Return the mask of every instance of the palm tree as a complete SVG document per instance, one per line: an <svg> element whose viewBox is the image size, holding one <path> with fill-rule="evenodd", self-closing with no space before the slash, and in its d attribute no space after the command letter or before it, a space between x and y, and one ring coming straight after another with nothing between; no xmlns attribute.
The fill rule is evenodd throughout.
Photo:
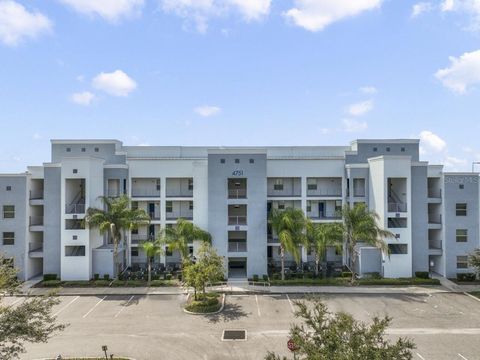
<svg viewBox="0 0 480 360"><path fill-rule="evenodd" d="M98 228L102 235L108 233L113 242L114 277L116 278L119 272L118 255L118 249L119 245L122 240L122 232L129 230L136 229L141 225L146 225L150 223L150 218L144 209L130 209L130 200L128 196L124 195L117 198L111 198L103 196L100 198L104 204L104 210L95 208L88 208L84 221L92 228Z"/></svg>
<svg viewBox="0 0 480 360"><path fill-rule="evenodd" d="M355 264L357 255L357 249L356 247L358 243L364 243L378 248L383 252L388 254L388 246L384 239L391 238L395 238L393 233L378 226L379 217L377 213L367 208L365 204L360 203L352 207L345 205L342 210L342 214L344 221L344 239L350 260L352 275L352 283L355 279Z"/></svg>
<svg viewBox="0 0 480 360"><path fill-rule="evenodd" d="M327 247L335 247L336 249L341 251L343 244L343 225L340 223L313 223L309 221L307 225L307 237L310 245L313 249L315 253L315 276L318 276L318 271L320 262L326 262Z"/></svg>
<svg viewBox="0 0 480 360"><path fill-rule="evenodd" d="M160 241L156 240L157 241L146 241L141 244L141 246L147 258L148 279L147 282L148 286L150 286L151 280L151 267L153 258L157 255L160 255L164 253L163 246Z"/></svg>
<svg viewBox="0 0 480 360"><path fill-rule="evenodd" d="M211 243L212 239L211 234L191 222L181 218L177 220L176 226L165 229L162 240L168 247L171 251L177 250L179 251L183 262L189 258L189 244L193 243L194 240L200 240L205 243Z"/></svg>
<svg viewBox="0 0 480 360"><path fill-rule="evenodd" d="M307 239L305 235L306 223L306 218L302 210L289 207L284 210L272 209L270 216L270 220L273 231L277 234L280 244L281 268L281 279L285 280L285 252L291 253L296 262L300 263L300 255L299 246L307 243Z"/></svg>

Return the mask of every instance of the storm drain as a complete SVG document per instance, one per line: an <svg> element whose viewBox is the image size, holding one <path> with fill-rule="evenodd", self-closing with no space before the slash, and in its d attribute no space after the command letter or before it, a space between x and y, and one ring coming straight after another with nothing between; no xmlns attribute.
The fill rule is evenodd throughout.
<svg viewBox="0 0 480 360"><path fill-rule="evenodd" d="M222 336L222 341L246 341L247 339L247 331L245 330L224 330Z"/></svg>

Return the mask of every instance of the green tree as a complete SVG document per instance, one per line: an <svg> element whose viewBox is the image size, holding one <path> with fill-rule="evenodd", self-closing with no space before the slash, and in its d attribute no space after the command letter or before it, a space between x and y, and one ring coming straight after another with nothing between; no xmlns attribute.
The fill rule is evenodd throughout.
<svg viewBox="0 0 480 360"><path fill-rule="evenodd" d="M341 312L332 314L328 310L326 305L318 300L313 300L313 307L303 302L295 302L296 309L295 316L303 320L303 324L291 325L290 336L297 348L296 354L299 360L394 360L409 360L413 359L412 350L416 348L414 343L409 339L401 338L394 343L389 342L385 337L385 331L391 322L391 318L387 317L383 318L374 317L370 325L356 320L349 314ZM264 359L269 360L280 360L280 357L270 352Z"/></svg>
<svg viewBox="0 0 480 360"><path fill-rule="evenodd" d="M150 286L151 280L151 273L152 263L154 259L155 256L164 254L164 247L162 243L160 241L156 240L157 241L146 241L141 244L141 248L142 248L147 258L148 279L147 283L149 287Z"/></svg>
<svg viewBox="0 0 480 360"><path fill-rule="evenodd" d="M307 238L305 233L307 221L303 211L299 209L289 207L284 210L272 209L271 211L269 220L273 231L277 234L280 244L281 268L281 277L283 281L285 278L285 253L287 252L291 254L297 263L299 263L301 254L300 253L299 248L302 244L307 246Z"/></svg>
<svg viewBox="0 0 480 360"><path fill-rule="evenodd" d="M194 288L194 299L197 300L197 294L200 290L205 296L206 284L223 280L225 272L224 258L218 255L215 249L209 243L203 243L198 252L196 262L193 262L188 259L184 261L183 274L183 278L186 285Z"/></svg>
<svg viewBox="0 0 480 360"><path fill-rule="evenodd" d="M477 248L470 254L468 260L470 268L471 267L475 269L478 275L480 275L480 248Z"/></svg>
<svg viewBox="0 0 480 360"><path fill-rule="evenodd" d="M150 218L144 209L131 209L130 204L130 200L128 196L124 195L117 198L101 197L105 209L89 208L84 221L92 228L98 228L102 235L108 233L113 242L114 277L118 276L120 264L118 262L118 248L122 240L122 232L129 230L136 229L141 225L146 225L150 223Z"/></svg>
<svg viewBox="0 0 480 360"><path fill-rule="evenodd" d="M162 240L168 247L171 251L179 250L182 259L182 263L189 258L189 245L193 243L196 240L200 240L204 243L211 243L212 239L211 234L189 221L181 218L176 221L176 226L164 229L164 231Z"/></svg>
<svg viewBox="0 0 480 360"><path fill-rule="evenodd" d="M382 228L378 225L379 216L375 212L368 209L365 204L361 203L352 207L345 205L342 210L342 214L344 222L343 231L344 229L344 239L350 260L350 265L352 273L352 282L355 282L355 264L358 256L357 249L357 244L362 243L377 247L383 252L388 254L388 246L384 239L390 238L394 238L394 234L391 232Z"/></svg>
<svg viewBox="0 0 480 360"><path fill-rule="evenodd" d="M326 260L327 249L330 247L334 247L339 251L341 251L343 246L343 224L339 223L313 223L309 221L307 224L307 236L310 247L314 250L315 256L315 275L318 276L318 271L320 262L325 262Z"/></svg>
<svg viewBox="0 0 480 360"><path fill-rule="evenodd" d="M59 304L59 300L55 297L51 295L32 298L28 297L17 305L13 306L3 305L2 300L3 294L0 298L0 359L5 360L18 359L20 354L25 352L25 343L32 343L47 342L50 337L55 333L64 329L66 325L56 324L56 318L51 314L53 305ZM16 279L17 271L11 266L11 262L7 261L0 254L0 294L13 293L17 292L20 284Z"/></svg>

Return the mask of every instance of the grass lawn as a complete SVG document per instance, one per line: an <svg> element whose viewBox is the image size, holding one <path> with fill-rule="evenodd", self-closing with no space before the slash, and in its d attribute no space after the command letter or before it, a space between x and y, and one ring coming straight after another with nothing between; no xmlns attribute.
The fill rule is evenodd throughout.
<svg viewBox="0 0 480 360"><path fill-rule="evenodd" d="M36 285L36 287L51 287L55 288L60 287L147 287L147 281L143 280L130 280L126 281L116 280L115 281L109 280L101 280L79 281L70 281L50 280L46 280L48 281L43 281ZM178 286L180 283L176 280L152 280L150 286L153 287Z"/></svg>
<svg viewBox="0 0 480 360"><path fill-rule="evenodd" d="M384 278L376 279L370 278L358 279L354 285L350 284L350 278L339 278L313 279L306 278L304 279L276 280L271 280L271 285L275 286L358 286L364 286L368 285L373 286L398 286L421 285L441 285L438 279L408 278L402 278L396 279Z"/></svg>

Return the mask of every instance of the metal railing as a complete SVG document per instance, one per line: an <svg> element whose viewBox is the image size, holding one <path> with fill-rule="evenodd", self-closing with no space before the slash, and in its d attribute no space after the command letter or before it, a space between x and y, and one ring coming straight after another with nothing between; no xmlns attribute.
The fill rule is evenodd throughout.
<svg viewBox="0 0 480 360"><path fill-rule="evenodd" d="M320 212L317 214L312 214L311 216L309 212L308 216L310 219L319 220L335 220L342 219L342 217L341 213L337 212Z"/></svg>
<svg viewBox="0 0 480 360"><path fill-rule="evenodd" d="M389 202L388 205L388 212L402 213L407 212L407 203Z"/></svg>
<svg viewBox="0 0 480 360"><path fill-rule="evenodd" d="M29 219L29 226L43 226L44 224L44 217L42 216L30 216Z"/></svg>
<svg viewBox="0 0 480 360"><path fill-rule="evenodd" d="M168 191L168 189L167 190L166 195L167 198L174 198L176 197L181 198L186 197L184 198L193 197L193 190L176 191ZM167 187L168 188L168 186L168 184L167 183Z"/></svg>
<svg viewBox="0 0 480 360"><path fill-rule="evenodd" d="M66 204L65 209L65 213L68 214L84 214L85 212L85 204L83 203L79 203L77 204Z"/></svg>
<svg viewBox="0 0 480 360"><path fill-rule="evenodd" d="M228 251L231 252L246 252L247 250L247 245L246 241L239 241L235 242L233 241L229 241L228 244Z"/></svg>
<svg viewBox="0 0 480 360"><path fill-rule="evenodd" d="M442 240L429 240L429 249L433 249L437 250L437 249L441 250L442 248Z"/></svg>
<svg viewBox="0 0 480 360"><path fill-rule="evenodd" d="M175 212L167 212L166 215L166 220L175 220L179 218L187 219L188 220L192 220L193 218L193 211L177 211Z"/></svg>
<svg viewBox="0 0 480 360"><path fill-rule="evenodd" d="M29 248L29 252L34 252L43 251L43 244L35 243L29 243L28 250Z"/></svg>
<svg viewBox="0 0 480 360"><path fill-rule="evenodd" d="M153 220L160 220L160 212L158 211L154 211L156 212L149 212L150 219Z"/></svg>
<svg viewBox="0 0 480 360"><path fill-rule="evenodd" d="M118 197L120 196L120 192L121 191L117 190L108 189L107 194L108 197L112 197L113 198Z"/></svg>
<svg viewBox="0 0 480 360"><path fill-rule="evenodd" d="M147 241L153 241L155 240L155 236L154 235L140 234L132 234L131 237L131 244L138 244Z"/></svg>
<svg viewBox="0 0 480 360"><path fill-rule="evenodd" d="M247 223L247 216L228 216L228 225L246 225Z"/></svg>
<svg viewBox="0 0 480 360"><path fill-rule="evenodd" d="M231 199L240 199L247 198L247 189L229 189L228 192L228 198Z"/></svg>
<svg viewBox="0 0 480 360"><path fill-rule="evenodd" d="M431 224L442 224L442 215L440 214L435 214L429 213L428 216L428 223Z"/></svg>
<svg viewBox="0 0 480 360"><path fill-rule="evenodd" d="M139 188L141 189L136 188L132 188L132 197L160 197L160 190L157 190L156 188L150 189L152 188Z"/></svg>
<svg viewBox="0 0 480 360"><path fill-rule="evenodd" d="M428 198L442 198L442 189L435 189L429 188L428 191Z"/></svg>
<svg viewBox="0 0 480 360"><path fill-rule="evenodd" d="M342 195L342 190L341 188L339 189L320 189L312 190L314 189L308 190L307 188L307 196L322 197L341 197Z"/></svg>
<svg viewBox="0 0 480 360"><path fill-rule="evenodd" d="M44 197L44 190L42 189L38 189L36 190L30 190L29 195L29 199L32 200L42 200Z"/></svg>

